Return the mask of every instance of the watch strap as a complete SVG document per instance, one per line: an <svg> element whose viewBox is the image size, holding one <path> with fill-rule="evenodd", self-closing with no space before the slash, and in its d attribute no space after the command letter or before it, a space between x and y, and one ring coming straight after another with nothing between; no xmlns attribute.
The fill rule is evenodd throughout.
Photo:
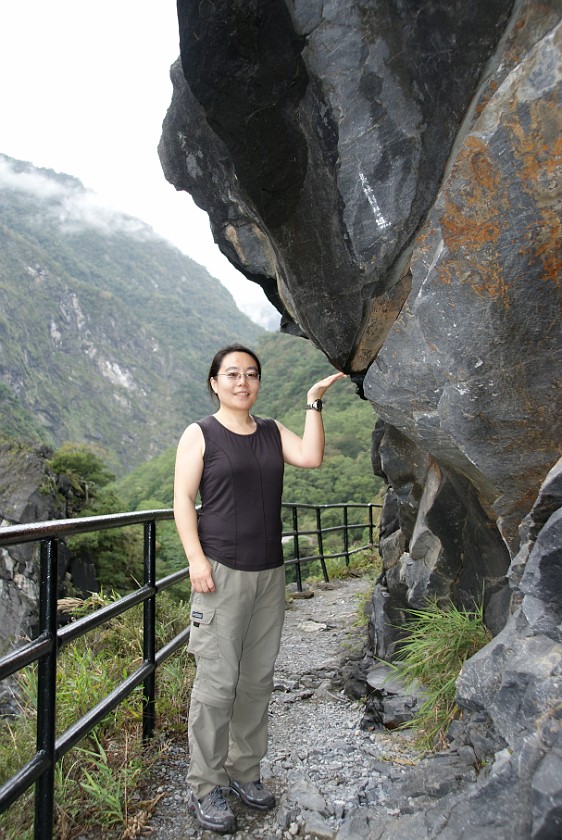
<svg viewBox="0 0 562 840"><path fill-rule="evenodd" d="M306 410L315 410L319 412L323 411L322 410L323 404L321 399L318 399L313 401L313 402L306 405Z"/></svg>

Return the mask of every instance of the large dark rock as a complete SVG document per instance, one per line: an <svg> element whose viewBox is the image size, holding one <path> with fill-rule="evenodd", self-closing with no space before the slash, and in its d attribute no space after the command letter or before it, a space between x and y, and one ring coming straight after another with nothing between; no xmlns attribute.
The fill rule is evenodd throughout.
<svg viewBox="0 0 562 840"><path fill-rule="evenodd" d="M486 712L492 720L495 728L510 747L514 747L522 732L532 730L535 720L551 713L562 700L562 541L562 459L549 474L536 504L527 519L524 526L531 534L545 514L544 498L550 499L549 508L556 501L557 506L537 534L536 539L526 541L514 562L514 569L525 567L522 576L511 580L519 605L502 631L465 665L457 685L459 703L469 711Z"/></svg>
<svg viewBox="0 0 562 840"><path fill-rule="evenodd" d="M547 34L529 53L494 94L457 151L435 205L417 239L412 258L412 292L364 381L365 393L383 417L424 450L432 453L440 465L468 478L489 515L499 515L501 530L514 555L518 547L517 527L530 506L547 471L558 458L561 431L560 406L552 389L554 372L560 363L559 216L554 196L552 162L556 157L559 123L559 83L556 68L560 50L559 28Z"/></svg>
<svg viewBox="0 0 562 840"><path fill-rule="evenodd" d="M178 0L181 59L173 68L174 97L164 125L160 154L166 177L208 211L220 249L251 279L260 282L281 313L284 328L307 335L335 365L349 373L380 416L373 438L372 466L389 484L381 525L382 574L373 597L370 633L374 655L391 657L400 639L405 610L434 598L470 607L484 597L486 622L496 638L464 668L458 696L468 719L461 746L490 762L492 770L465 795L450 789L439 804L400 819L363 819L364 837L461 838L470 826L479 838L560 837L560 766L557 704L560 700L560 571L559 476L541 485L560 455L562 413L559 396L560 346L560 146L561 10L559 0L383 2L284 0L238 2Z"/></svg>
<svg viewBox="0 0 562 840"><path fill-rule="evenodd" d="M350 812L337 834L337 840L361 837L370 840L459 840L469 831L481 840L557 840L562 834L562 673L562 460L550 471L532 510L522 525L522 547L513 564L510 581L518 608L492 642L465 663L457 684L457 700L463 711L462 719L455 721L449 731L449 749L421 761L397 779L376 778L365 790L367 806ZM400 695L399 686L379 680L380 664L367 675L373 693L366 707L367 724L381 724L394 708L386 695L396 694L402 715L412 707L411 697Z"/></svg>
<svg viewBox="0 0 562 840"><path fill-rule="evenodd" d="M337 365L366 370L409 292L408 259L410 239L432 203L454 141L483 70L505 26L513 0L480 0L468 5L461 0L431 0L412 7L404 3L308 2L304 3L216 0L212 3L179 0L178 7L181 52L185 82L174 72L176 91L164 128L160 151L166 177L180 189L188 189L208 213L220 248L249 276L262 282L269 296L274 285L291 317Z"/></svg>

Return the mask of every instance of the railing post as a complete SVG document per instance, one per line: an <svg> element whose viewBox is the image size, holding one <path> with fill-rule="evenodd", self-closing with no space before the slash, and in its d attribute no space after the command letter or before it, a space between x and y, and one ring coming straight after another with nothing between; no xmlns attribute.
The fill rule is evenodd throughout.
<svg viewBox="0 0 562 840"><path fill-rule="evenodd" d="M373 513L373 504L369 503L368 507L369 513L369 541L372 546L374 543L374 536Z"/></svg>
<svg viewBox="0 0 562 840"><path fill-rule="evenodd" d="M156 635L155 631L156 613L156 594L154 593L143 604L144 614L143 653L144 661L155 666L156 658ZM152 519L144 524L144 586L154 587L156 582L156 564L155 560L156 550L155 532L156 524ZM143 740L149 740L153 735L155 723L155 667L144 681L143 710Z"/></svg>
<svg viewBox="0 0 562 840"><path fill-rule="evenodd" d="M34 835L35 840L51 840L53 832L54 809L55 743L56 714L57 614L58 563L58 541L55 537L41 541L40 554L39 631L41 636L49 638L51 642L51 650L38 661L37 730L36 753L42 753L47 759L48 769L37 779L35 789L35 812Z"/></svg>
<svg viewBox="0 0 562 840"><path fill-rule="evenodd" d="M320 560L323 574L324 582L329 582L329 578L324 557L322 528L321 521L321 508L317 506L316 509L316 518L317 536L318 548L320 556Z"/></svg>
<svg viewBox="0 0 562 840"><path fill-rule="evenodd" d="M292 509L293 533L294 554L296 562L295 564L297 583L297 588L298 592L302 592L302 579L300 561L300 556L298 532L298 519L297 506L293 504Z"/></svg>
<svg viewBox="0 0 562 840"><path fill-rule="evenodd" d="M349 558L349 548L348 525L348 508L346 504L343 507L344 531L344 551L346 566L349 566L350 559Z"/></svg>

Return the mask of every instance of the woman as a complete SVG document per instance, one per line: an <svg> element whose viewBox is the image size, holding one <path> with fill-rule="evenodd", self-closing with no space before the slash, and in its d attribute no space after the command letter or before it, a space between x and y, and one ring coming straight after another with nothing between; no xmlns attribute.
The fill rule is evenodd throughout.
<svg viewBox="0 0 562 840"><path fill-rule="evenodd" d="M304 432L301 438L276 421L259 418L250 413L259 395L261 364L253 351L239 344L225 347L215 355L209 371L208 388L220 406L215 414L187 427L178 444L175 473L174 510L177 528L188 559L192 591L190 650L196 657L197 667L189 711L190 768L187 776L191 789L189 808L203 827L222 833L236 831L236 819L222 793L229 788L247 805L264 811L275 806L275 797L260 782L260 763L267 750L267 715L284 616L285 584L281 536L281 501L284 463L303 468L319 467L323 461L324 443L321 396L343 373L335 373L312 386L308 392ZM195 507L198 490L202 501L199 518Z"/></svg>

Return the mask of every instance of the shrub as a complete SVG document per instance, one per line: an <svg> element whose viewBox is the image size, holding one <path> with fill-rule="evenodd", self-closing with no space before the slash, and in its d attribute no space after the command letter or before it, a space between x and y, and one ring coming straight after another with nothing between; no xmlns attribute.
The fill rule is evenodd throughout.
<svg viewBox="0 0 562 840"><path fill-rule="evenodd" d="M419 681L428 696L411 723L407 724L416 730L416 744L423 750L430 750L439 746L451 721L458 715L459 709L455 702L456 685L463 663L489 642L492 637L483 622L483 607L479 606L473 611L457 608L452 602L443 610L434 602L425 610L406 610L410 617L406 627L409 636L402 642L396 656L399 664L396 668L397 676L407 686Z"/></svg>

